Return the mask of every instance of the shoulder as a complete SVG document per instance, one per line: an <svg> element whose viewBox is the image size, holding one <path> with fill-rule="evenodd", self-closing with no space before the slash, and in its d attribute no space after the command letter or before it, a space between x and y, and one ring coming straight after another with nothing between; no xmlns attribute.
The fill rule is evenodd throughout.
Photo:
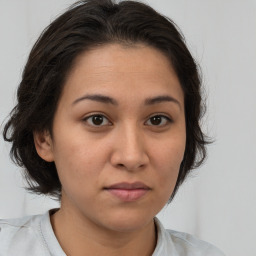
<svg viewBox="0 0 256 256"><path fill-rule="evenodd" d="M176 250L183 253L186 251L190 252L190 251L194 253L193 255L199 255L220 256L224 256L224 255L218 248L211 244L207 242L201 240L189 234L181 232L170 230L166 230L166 231L174 242ZM186 254L182 254L180 255L184 255ZM190 254L191 253L187 254L190 255Z"/></svg>
<svg viewBox="0 0 256 256"><path fill-rule="evenodd" d="M158 243L157 245L162 254L155 254L158 255L164 255L187 256L224 256L224 254L217 248L213 245L207 242L201 240L192 235L185 233L172 230L166 230L160 222L160 221L156 219L156 223L158 231Z"/></svg>
<svg viewBox="0 0 256 256"><path fill-rule="evenodd" d="M45 253L45 248L44 243L41 237L40 230L40 222L44 215L37 215L33 216L24 217L19 219L11 219L7 220L1 219L0 222L0 256L25 255L49 255Z"/></svg>
<svg viewBox="0 0 256 256"><path fill-rule="evenodd" d="M36 223L36 219L37 220L43 215L35 215L31 216L26 216L21 218L11 219L0 219L0 226L3 227L15 228L19 227L29 227Z"/></svg>

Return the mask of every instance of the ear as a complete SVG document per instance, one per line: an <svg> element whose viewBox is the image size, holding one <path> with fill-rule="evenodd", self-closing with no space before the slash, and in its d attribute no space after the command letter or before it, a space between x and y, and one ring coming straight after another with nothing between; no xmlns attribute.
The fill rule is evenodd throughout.
<svg viewBox="0 0 256 256"><path fill-rule="evenodd" d="M41 132L34 132L33 134L35 147L38 154L42 159L48 162L53 162L54 160L53 149L53 145L51 136L49 132L50 131L45 131Z"/></svg>

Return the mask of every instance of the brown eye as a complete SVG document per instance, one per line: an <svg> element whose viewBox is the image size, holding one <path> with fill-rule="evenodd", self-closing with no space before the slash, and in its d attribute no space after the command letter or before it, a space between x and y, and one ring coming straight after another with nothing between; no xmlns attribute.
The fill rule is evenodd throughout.
<svg viewBox="0 0 256 256"><path fill-rule="evenodd" d="M98 115L96 115L92 117L92 123L95 125L101 125L102 124L104 120L102 116Z"/></svg>
<svg viewBox="0 0 256 256"><path fill-rule="evenodd" d="M104 126L111 125L110 121L104 116L102 115L96 114L85 118L84 121L88 123L91 126Z"/></svg>
<svg viewBox="0 0 256 256"><path fill-rule="evenodd" d="M156 126L163 126L171 122L171 119L169 117L161 115L156 115L151 117L150 117L148 121L146 123L147 125Z"/></svg>
<svg viewBox="0 0 256 256"><path fill-rule="evenodd" d="M150 118L151 124L156 125L157 125L161 124L162 120L162 117L158 116L153 116L155 117Z"/></svg>

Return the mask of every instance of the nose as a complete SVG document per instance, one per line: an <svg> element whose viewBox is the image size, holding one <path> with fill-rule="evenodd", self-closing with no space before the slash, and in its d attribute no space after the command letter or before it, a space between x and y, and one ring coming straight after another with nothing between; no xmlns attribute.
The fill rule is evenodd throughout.
<svg viewBox="0 0 256 256"><path fill-rule="evenodd" d="M117 168L122 169L129 171L136 171L141 169L147 165L149 161L149 158L146 149L145 139L143 135L138 130L138 128L134 127L128 127L125 129L120 129L115 139L114 145L111 157L111 164Z"/></svg>

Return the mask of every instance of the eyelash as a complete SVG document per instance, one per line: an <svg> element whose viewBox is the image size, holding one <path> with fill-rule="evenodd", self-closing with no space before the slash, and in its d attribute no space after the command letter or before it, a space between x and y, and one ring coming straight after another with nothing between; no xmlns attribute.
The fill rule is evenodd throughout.
<svg viewBox="0 0 256 256"><path fill-rule="evenodd" d="M84 118L83 121L85 122L89 122L87 121L91 119L90 118L96 117L100 117L108 121L108 123L111 123L109 124L101 125L89 124L90 126L95 127L109 126L113 124L109 121L109 120L108 118L101 114L93 114L89 116Z"/></svg>
<svg viewBox="0 0 256 256"><path fill-rule="evenodd" d="M165 122L165 124L159 125L151 125L155 127L157 126L162 127L167 125L168 124L172 123L172 119L169 117L165 115L160 114L156 114L152 116L151 116L146 123L153 118L160 117L161 119L161 124L164 118Z"/></svg>
<svg viewBox="0 0 256 256"><path fill-rule="evenodd" d="M83 121L89 123L89 126L100 128L101 127L107 126L111 126L112 124L106 116L102 114L93 114L89 116L88 116L83 119ZM147 119L146 123L151 120L152 123L152 118L160 117L161 119L161 124L164 118L165 122L165 123L161 125L155 125L145 124L148 126L159 127L163 127L173 122L171 118L165 115L161 114L156 114L152 116L151 116ZM104 120L108 122L108 124L101 124L97 125L93 124L93 123L92 119L90 124L89 121L89 120L95 117L98 117L103 118L103 123L104 121Z"/></svg>

